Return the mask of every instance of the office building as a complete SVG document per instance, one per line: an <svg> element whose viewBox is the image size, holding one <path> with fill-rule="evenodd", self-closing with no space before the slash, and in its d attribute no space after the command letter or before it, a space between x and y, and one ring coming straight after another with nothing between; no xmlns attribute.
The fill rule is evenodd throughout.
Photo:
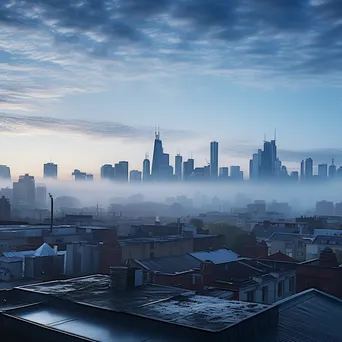
<svg viewBox="0 0 342 342"><path fill-rule="evenodd" d="M307 180L311 180L313 176L313 159L311 158L307 158L305 161L305 179Z"/></svg>
<svg viewBox="0 0 342 342"><path fill-rule="evenodd" d="M101 167L101 179L108 180L113 180L114 178L114 168L113 166L109 164L106 164Z"/></svg>
<svg viewBox="0 0 342 342"><path fill-rule="evenodd" d="M217 178L218 176L218 142L214 141L210 143L210 177L213 178Z"/></svg>
<svg viewBox="0 0 342 342"><path fill-rule="evenodd" d="M151 175L151 170L150 161L148 156L146 153L143 163L143 181L145 182L149 180Z"/></svg>
<svg viewBox="0 0 342 342"><path fill-rule="evenodd" d="M5 179L9 180L11 179L11 175L10 168L8 166L4 165L0 165L0 179Z"/></svg>
<svg viewBox="0 0 342 342"><path fill-rule="evenodd" d="M230 169L230 178L233 180L243 180L243 171L240 170L240 166L231 166Z"/></svg>
<svg viewBox="0 0 342 342"><path fill-rule="evenodd" d="M340 179L342 178L342 166L340 166L336 171L336 177Z"/></svg>
<svg viewBox="0 0 342 342"><path fill-rule="evenodd" d="M277 152L276 139L269 141L264 141L264 148L262 152L261 169L260 176L264 179L269 179L274 177L275 175L275 169L277 157Z"/></svg>
<svg viewBox="0 0 342 342"><path fill-rule="evenodd" d="M219 170L219 176L222 180L222 178L225 179L229 177L229 168L227 167L221 167Z"/></svg>
<svg viewBox="0 0 342 342"><path fill-rule="evenodd" d="M34 177L29 175L30 174L24 174L26 175L19 176L19 177L18 181L13 183L13 205L16 206L30 208L35 208L36 200L36 190Z"/></svg>
<svg viewBox="0 0 342 342"><path fill-rule="evenodd" d="M53 163L47 163L45 164L44 165L44 178L57 179L58 175L58 165Z"/></svg>
<svg viewBox="0 0 342 342"><path fill-rule="evenodd" d="M334 159L332 159L332 163L329 167L329 178L333 178L332 179L336 177L336 166L334 162Z"/></svg>
<svg viewBox="0 0 342 342"><path fill-rule="evenodd" d="M326 164L319 164L318 167L318 177L321 179L326 179L328 176L328 165Z"/></svg>
<svg viewBox="0 0 342 342"><path fill-rule="evenodd" d="M9 221L11 217L11 208L9 200L3 196L1 197L0 198L0 221Z"/></svg>
<svg viewBox="0 0 342 342"><path fill-rule="evenodd" d="M83 172L78 169L74 169L73 173L72 171L72 176L73 176L75 181L82 181L87 179L87 173L85 172Z"/></svg>
<svg viewBox="0 0 342 342"><path fill-rule="evenodd" d="M275 165L274 174L275 177L283 176L284 174L283 175L284 168L283 170L284 166L286 168L282 163L278 157L275 161Z"/></svg>
<svg viewBox="0 0 342 342"><path fill-rule="evenodd" d="M42 209L47 207L47 190L45 184L37 184L36 189L36 201L37 207Z"/></svg>
<svg viewBox="0 0 342 342"><path fill-rule="evenodd" d="M129 165L127 161L120 161L120 162L115 164L114 173L114 179L117 181L124 182L128 182L128 173Z"/></svg>
<svg viewBox="0 0 342 342"><path fill-rule="evenodd" d="M93 181L94 179L94 178L93 174L88 174L87 172L85 179L85 180L89 181Z"/></svg>
<svg viewBox="0 0 342 342"><path fill-rule="evenodd" d="M298 171L292 171L290 176L293 181L298 181L299 179L299 175Z"/></svg>
<svg viewBox="0 0 342 342"><path fill-rule="evenodd" d="M183 159L181 155L179 154L178 153L175 157L175 176L177 180L181 180L182 178L182 167Z"/></svg>
<svg viewBox="0 0 342 342"><path fill-rule="evenodd" d="M130 182L133 183L140 183L142 179L142 172L137 170L134 170L130 171Z"/></svg>
<svg viewBox="0 0 342 342"><path fill-rule="evenodd" d="M190 159L192 158L189 159L183 163L183 179L185 180L189 180L193 172L194 168L194 159Z"/></svg>
<svg viewBox="0 0 342 342"><path fill-rule="evenodd" d="M171 178L172 176L172 168L170 167L169 160L169 155L165 153L164 154L163 148L162 141L160 138L160 132L156 130L154 145L152 165L152 169L151 176L152 180L158 181L159 180L166 180Z"/></svg>
<svg viewBox="0 0 342 342"><path fill-rule="evenodd" d="M300 166L300 179L303 180L305 179L305 162L306 161L302 160Z"/></svg>
<svg viewBox="0 0 342 342"><path fill-rule="evenodd" d="M260 167L261 163L261 155L262 151L258 149L258 153L255 153L250 161L250 176L249 174L250 179L254 180L259 178Z"/></svg>

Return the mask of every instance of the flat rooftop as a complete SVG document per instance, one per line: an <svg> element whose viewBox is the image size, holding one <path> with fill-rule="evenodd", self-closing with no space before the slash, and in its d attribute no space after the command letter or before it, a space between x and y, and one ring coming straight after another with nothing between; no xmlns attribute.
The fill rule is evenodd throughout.
<svg viewBox="0 0 342 342"><path fill-rule="evenodd" d="M110 286L110 276L98 275L91 276L24 286L17 289L55 297L91 307L119 313L124 313L163 322L184 326L189 328L212 332L218 332L228 328L237 323L268 309L267 305L234 301L229 301L213 297L196 295L195 292L178 288L155 285L147 285L127 291L113 292Z"/></svg>

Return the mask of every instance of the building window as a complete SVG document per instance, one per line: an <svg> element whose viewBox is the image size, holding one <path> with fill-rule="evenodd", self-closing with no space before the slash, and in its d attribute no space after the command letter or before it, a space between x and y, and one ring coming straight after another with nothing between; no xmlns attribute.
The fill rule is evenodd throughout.
<svg viewBox="0 0 342 342"><path fill-rule="evenodd" d="M294 277L291 277L289 280L289 292L292 293L294 292Z"/></svg>
<svg viewBox="0 0 342 342"><path fill-rule="evenodd" d="M154 258L154 252L150 252L150 257L151 259Z"/></svg>
<svg viewBox="0 0 342 342"><path fill-rule="evenodd" d="M268 286L264 286L262 289L262 302L264 303L268 303Z"/></svg>
<svg viewBox="0 0 342 342"><path fill-rule="evenodd" d="M283 297L284 289L284 281L279 281L278 286L278 297Z"/></svg>
<svg viewBox="0 0 342 342"><path fill-rule="evenodd" d="M247 297L247 301L250 302L254 302L255 295L255 291L254 290L246 292Z"/></svg>

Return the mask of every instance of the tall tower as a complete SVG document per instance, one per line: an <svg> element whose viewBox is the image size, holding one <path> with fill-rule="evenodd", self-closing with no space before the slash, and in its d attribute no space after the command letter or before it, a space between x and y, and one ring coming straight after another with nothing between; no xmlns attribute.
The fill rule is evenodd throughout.
<svg viewBox="0 0 342 342"><path fill-rule="evenodd" d="M305 177L308 181L308 179L312 179L313 175L313 159L311 158L307 158L305 161Z"/></svg>
<svg viewBox="0 0 342 342"><path fill-rule="evenodd" d="M150 171L151 173L150 166L150 162L148 154L146 154L143 163L143 181L145 182L149 180L150 178Z"/></svg>
<svg viewBox="0 0 342 342"><path fill-rule="evenodd" d="M218 176L218 142L214 141L210 143L210 174L211 178L217 178Z"/></svg>
<svg viewBox="0 0 342 342"><path fill-rule="evenodd" d="M332 163L329 167L329 178L335 178L336 174L336 167L335 162L333 157L332 162Z"/></svg>
<svg viewBox="0 0 342 342"><path fill-rule="evenodd" d="M302 182L305 178L305 162L306 161L302 160L300 166L300 178Z"/></svg>
<svg viewBox="0 0 342 342"><path fill-rule="evenodd" d="M58 165L50 162L45 164L44 165L44 178L46 178L57 179L58 169Z"/></svg>
<svg viewBox="0 0 342 342"><path fill-rule="evenodd" d="M181 155L179 154L178 153L175 157L175 175L178 181L182 179L182 163L183 159Z"/></svg>

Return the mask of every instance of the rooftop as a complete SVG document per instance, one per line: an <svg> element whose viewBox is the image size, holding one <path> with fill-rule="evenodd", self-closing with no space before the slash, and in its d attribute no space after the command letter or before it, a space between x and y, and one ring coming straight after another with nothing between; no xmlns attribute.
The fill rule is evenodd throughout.
<svg viewBox="0 0 342 342"><path fill-rule="evenodd" d="M239 256L234 252L232 250L226 249L219 249L219 250L200 252L188 253L192 256L200 261L204 261L209 260L213 262L215 264L219 264L237 260Z"/></svg>

